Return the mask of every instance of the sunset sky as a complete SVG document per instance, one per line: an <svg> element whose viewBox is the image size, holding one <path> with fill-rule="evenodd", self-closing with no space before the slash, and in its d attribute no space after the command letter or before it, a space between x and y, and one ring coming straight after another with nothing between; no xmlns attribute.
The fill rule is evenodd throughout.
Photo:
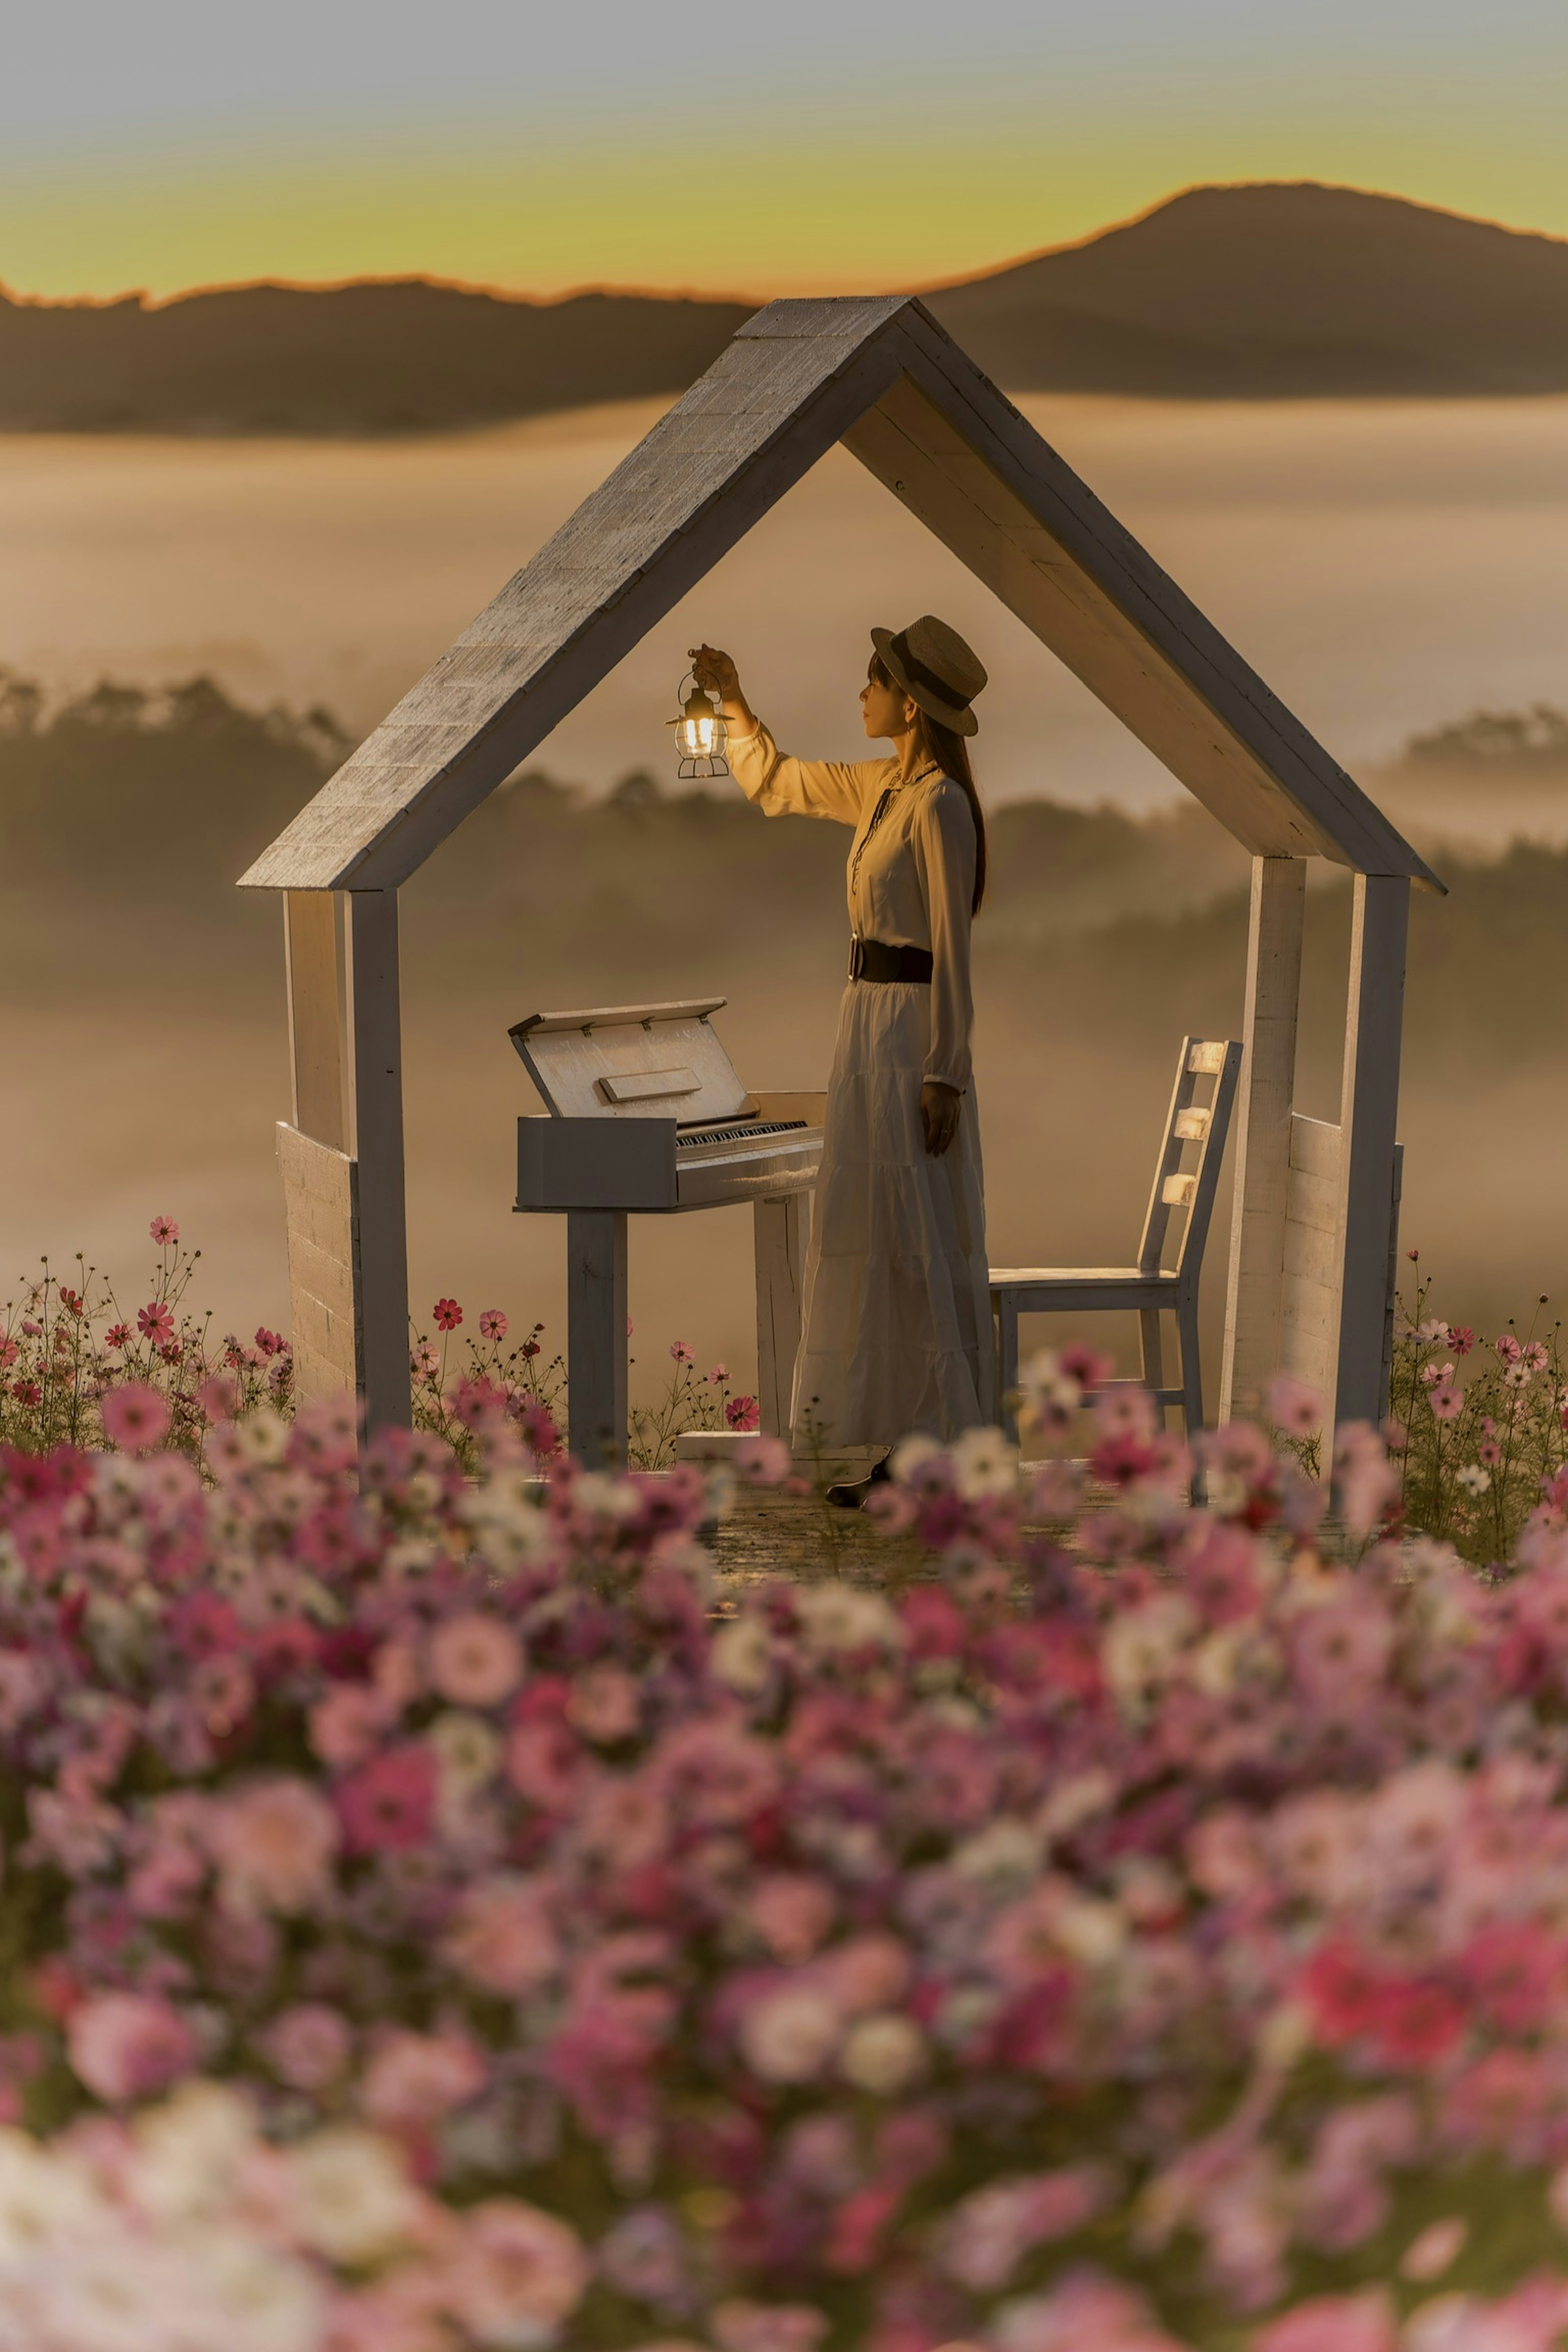
<svg viewBox="0 0 1568 2352"><path fill-rule="evenodd" d="M771 10L705 0L63 0L10 16L0 91L0 280L16 292L59 298L250 279L423 273L547 293L597 282L746 293L923 283L1088 234L1195 181L1312 177L1376 188L1521 226L1568 235L1562 129L1568 92L1568 11L1560 0L794 0Z"/></svg>

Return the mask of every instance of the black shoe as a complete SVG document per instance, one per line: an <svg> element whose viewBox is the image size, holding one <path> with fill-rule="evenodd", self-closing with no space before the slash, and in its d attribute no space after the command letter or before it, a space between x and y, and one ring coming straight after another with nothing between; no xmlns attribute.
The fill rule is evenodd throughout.
<svg viewBox="0 0 1568 2352"><path fill-rule="evenodd" d="M846 1509L863 1508L874 1487L890 1482L891 1475L886 1457L874 1465L869 1472L859 1480L835 1483L827 1487L826 1497L829 1504Z"/></svg>

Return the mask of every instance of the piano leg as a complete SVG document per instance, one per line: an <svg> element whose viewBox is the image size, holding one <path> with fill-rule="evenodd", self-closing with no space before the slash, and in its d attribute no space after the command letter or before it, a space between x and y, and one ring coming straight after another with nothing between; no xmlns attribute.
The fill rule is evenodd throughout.
<svg viewBox="0 0 1568 2352"><path fill-rule="evenodd" d="M779 1199L758 1199L754 1205L754 1231L760 1426L764 1433L788 1437L793 1371L800 1340L808 1193L797 1192Z"/></svg>
<svg viewBox="0 0 1568 2352"><path fill-rule="evenodd" d="M573 1455L586 1466L625 1468L627 1451L627 1218L624 1211L574 1210L567 1214L568 1328L567 1335L569 1444Z"/></svg>

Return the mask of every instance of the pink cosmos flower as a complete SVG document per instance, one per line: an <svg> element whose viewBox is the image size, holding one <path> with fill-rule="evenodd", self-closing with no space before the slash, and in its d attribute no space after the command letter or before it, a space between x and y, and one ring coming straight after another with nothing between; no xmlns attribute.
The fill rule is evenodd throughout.
<svg viewBox="0 0 1568 2352"><path fill-rule="evenodd" d="M445 1333L457 1329L463 1322L463 1311L457 1301L449 1297L440 1297L436 1302L433 1310L434 1318L438 1329Z"/></svg>
<svg viewBox="0 0 1568 2352"><path fill-rule="evenodd" d="M308 2094L323 2090L343 2074L352 2053L352 2035L341 2012L320 2002L298 2003L280 2012L261 2038L264 2053L277 2075L289 2087Z"/></svg>
<svg viewBox="0 0 1568 2352"><path fill-rule="evenodd" d="M139 1310L137 1319L138 1328L142 1336L158 1344L171 1339L174 1331L174 1318L169 1307L162 1301L154 1300L149 1302Z"/></svg>
<svg viewBox="0 0 1568 2352"><path fill-rule="evenodd" d="M282 1777L256 1783L218 1802L208 1832L209 1843L220 1869L226 1898L238 1910L293 1915L308 1910L326 1895L339 1841L339 1822L328 1803L301 1779Z"/></svg>
<svg viewBox="0 0 1568 2352"><path fill-rule="evenodd" d="M761 1880L749 1906L751 1924L776 1958L789 1964L808 1960L832 1926L836 1906L834 1895L826 1882L802 1873L776 1873Z"/></svg>
<svg viewBox="0 0 1568 2352"><path fill-rule="evenodd" d="M7 1369L16 1361L20 1354L20 1348L15 1340L6 1336L0 1339L0 1368ZM109 1344L118 1344L110 1336ZM124 1327L119 1325L116 1328L123 1332Z"/></svg>
<svg viewBox="0 0 1568 2352"><path fill-rule="evenodd" d="M1385 2289L1378 2285L1352 2294L1315 2297L1262 2328L1253 2340L1255 2352L1394 2352L1398 2335L1393 2303Z"/></svg>
<svg viewBox="0 0 1568 2352"><path fill-rule="evenodd" d="M1114 1369L1111 1358L1086 1342L1075 1340L1068 1343L1058 1352L1058 1362L1062 1371L1077 1382L1082 1391L1090 1391L1100 1389Z"/></svg>
<svg viewBox="0 0 1568 2352"><path fill-rule="evenodd" d="M1314 1435L1324 1427L1328 1414L1322 1395L1308 1383L1289 1373L1281 1372L1270 1379L1264 1389L1264 1409L1269 1422L1285 1435L1304 1440Z"/></svg>
<svg viewBox="0 0 1568 2352"><path fill-rule="evenodd" d="M1499 1336L1495 1343L1495 1351L1500 1359L1505 1365L1518 1363L1523 1351L1518 1339L1512 1332L1505 1331Z"/></svg>
<svg viewBox="0 0 1568 2352"><path fill-rule="evenodd" d="M548 1980L559 1963L560 1949L542 1892L524 1881L494 1880L471 1885L463 1895L442 1948L446 1958L468 1979L484 1990L508 1998L522 1998Z"/></svg>
<svg viewBox="0 0 1568 2352"><path fill-rule="evenodd" d="M474 2098L486 2085L489 2071L482 2054L467 2036L455 2031L428 2036L399 2027L384 2034L366 2066L360 2088L361 2104L367 2118L378 2127L397 2132L425 2128Z"/></svg>
<svg viewBox="0 0 1568 2352"><path fill-rule="evenodd" d="M471 2208L464 2217L463 2237L452 2258L445 2295L453 2315L472 2339L488 2344L548 2344L576 2307L588 2285L592 2266L579 2240L567 2224L534 2207L510 2198L494 2198Z"/></svg>
<svg viewBox="0 0 1568 2352"><path fill-rule="evenodd" d="M747 1484L758 1486L777 1486L789 1477L793 1465L791 1449L784 1440L777 1436L752 1434L735 1451L735 1466L740 1475Z"/></svg>
<svg viewBox="0 0 1568 2352"><path fill-rule="evenodd" d="M1441 1380L1429 1391L1428 1402L1434 1418L1441 1422L1448 1422L1457 1418L1463 1408L1463 1393L1451 1380Z"/></svg>
<svg viewBox="0 0 1568 2352"><path fill-rule="evenodd" d="M613 1744L630 1736L639 1725L641 1710L638 1685L626 1670L611 1664L590 1667L575 1678L566 1706L566 1718L584 1737L600 1745Z"/></svg>
<svg viewBox="0 0 1568 2352"><path fill-rule="evenodd" d="M429 1659L431 1679L438 1693L456 1706L487 1708L497 1704L515 1688L523 1671L523 1648L513 1630L488 1612L469 1610L447 1620L436 1628L430 1638Z"/></svg>
<svg viewBox="0 0 1568 2352"><path fill-rule="evenodd" d="M333 1769L343 1770L363 1762L383 1738L388 1720L388 1710L379 1692L365 1684L342 1682L333 1685L310 1711L309 1721L310 1745L318 1758Z"/></svg>
<svg viewBox="0 0 1568 2352"><path fill-rule="evenodd" d="M690 1344L681 1339L671 1343L668 1351L671 1359L679 1364L689 1364L694 1360L694 1350Z"/></svg>
<svg viewBox="0 0 1568 2352"><path fill-rule="evenodd" d="M195 2036L185 2020L163 1998L137 1992L111 1991L87 1999L72 2011L68 2031L68 2059L77 2076L94 2095L110 2105L122 2105L150 2096L196 2065L199 2053Z"/></svg>
<svg viewBox="0 0 1568 2352"><path fill-rule="evenodd" d="M171 1245L178 1242L179 1227L175 1221L166 1216L159 1215L153 1218L150 1227L150 1237L161 1247Z"/></svg>
<svg viewBox="0 0 1568 2352"><path fill-rule="evenodd" d="M13 1397L26 1407L35 1408L42 1402L42 1389L38 1384L28 1380L18 1378L10 1384Z"/></svg>
<svg viewBox="0 0 1568 2352"><path fill-rule="evenodd" d="M481 1311L479 1319L479 1328L482 1338L498 1342L505 1339L510 1327L508 1316L498 1307Z"/></svg>
<svg viewBox="0 0 1568 2352"><path fill-rule="evenodd" d="M211 1375L198 1387L197 1399L205 1417L210 1424L219 1424L232 1421L238 1410L240 1400L239 1388L232 1374L219 1371Z"/></svg>
<svg viewBox="0 0 1568 2352"><path fill-rule="evenodd" d="M712 2313L711 2328L721 2352L814 2352L830 2325L823 2312L806 2305L763 2305L737 2298L720 2304Z"/></svg>
<svg viewBox="0 0 1568 2352"><path fill-rule="evenodd" d="M721 1387L728 1379L727 1366L721 1362L718 1362L710 1370L707 1377L709 1384Z"/></svg>
<svg viewBox="0 0 1568 2352"><path fill-rule="evenodd" d="M105 1433L112 1444L126 1450L143 1452L161 1444L167 1436L173 1418L168 1402L158 1391L144 1383L132 1382L104 1390L99 1404Z"/></svg>
<svg viewBox="0 0 1568 2352"><path fill-rule="evenodd" d="M424 1742L407 1742L381 1755L338 1786L335 1794L346 1842L352 1853L402 1851L423 1843L429 1832L438 1783L438 1765L433 1751Z"/></svg>
<svg viewBox="0 0 1568 2352"><path fill-rule="evenodd" d="M726 1402L724 1410L726 1424L730 1429L748 1433L756 1432L760 1425L760 1412L757 1398L750 1393L732 1396Z"/></svg>

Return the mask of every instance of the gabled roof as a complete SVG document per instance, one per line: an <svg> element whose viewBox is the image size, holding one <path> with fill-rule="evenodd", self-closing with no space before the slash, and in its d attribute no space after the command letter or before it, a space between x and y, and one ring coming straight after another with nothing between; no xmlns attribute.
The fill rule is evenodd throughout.
<svg viewBox="0 0 1568 2352"><path fill-rule="evenodd" d="M1047 645L1251 852L1322 856L1365 873L1436 879L1385 817L1044 440L911 297L775 301L746 323L722 354L438 660L241 878L250 887L384 889L399 886L665 614L837 440L843 443Z"/></svg>

